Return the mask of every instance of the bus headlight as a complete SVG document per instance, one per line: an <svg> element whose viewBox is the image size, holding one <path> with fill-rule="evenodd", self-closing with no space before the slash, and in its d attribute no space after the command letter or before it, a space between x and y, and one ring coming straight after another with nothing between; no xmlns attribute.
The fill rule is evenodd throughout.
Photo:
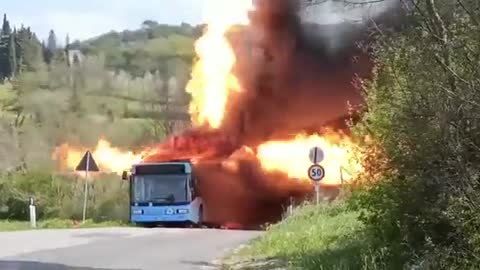
<svg viewBox="0 0 480 270"><path fill-rule="evenodd" d="M173 215L175 213L174 209L173 209L169 208L171 209L166 209L165 213L168 215Z"/></svg>
<svg viewBox="0 0 480 270"><path fill-rule="evenodd" d="M138 215L142 215L143 214L143 210L141 209L136 209L138 210L133 210L133 214Z"/></svg>
<svg viewBox="0 0 480 270"><path fill-rule="evenodd" d="M177 212L179 214L188 214L189 210L187 209L178 209Z"/></svg>

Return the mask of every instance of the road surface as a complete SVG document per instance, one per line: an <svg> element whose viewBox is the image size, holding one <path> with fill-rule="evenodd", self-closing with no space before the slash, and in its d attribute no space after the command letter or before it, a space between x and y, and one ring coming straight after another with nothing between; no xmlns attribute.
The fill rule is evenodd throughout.
<svg viewBox="0 0 480 270"><path fill-rule="evenodd" d="M260 232L246 231L213 230L193 229L175 229L157 228L153 229L131 228L107 228L105 229L62 230L44 230L0 233L0 270L163 270L218 269L218 265L214 262L228 251L260 235Z"/></svg>

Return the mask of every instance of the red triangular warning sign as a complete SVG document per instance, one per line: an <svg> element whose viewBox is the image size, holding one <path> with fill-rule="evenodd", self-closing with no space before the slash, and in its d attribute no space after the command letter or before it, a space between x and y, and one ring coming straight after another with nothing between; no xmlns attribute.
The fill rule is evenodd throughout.
<svg viewBox="0 0 480 270"><path fill-rule="evenodd" d="M100 170L99 169L90 151L87 151L84 156L80 162L77 166L75 170L78 171L84 171L97 172Z"/></svg>

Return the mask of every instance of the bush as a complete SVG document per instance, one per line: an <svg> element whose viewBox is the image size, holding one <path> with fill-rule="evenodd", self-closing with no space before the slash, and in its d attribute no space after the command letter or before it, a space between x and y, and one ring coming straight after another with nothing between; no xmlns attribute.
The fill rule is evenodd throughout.
<svg viewBox="0 0 480 270"><path fill-rule="evenodd" d="M480 47L478 41L480 26L474 22L480 19L479 9L473 11L473 2L465 3L466 7L454 6L448 1L419 1L412 15L416 25L402 33L391 36L385 33L374 51L379 63L373 80L366 85L368 111L356 129L357 136L365 139L363 161L365 172L359 179L359 190L354 195L354 203L363 210L361 218L370 236L374 238L376 249L385 251L384 262L392 269L394 265L421 265L423 269L469 269L480 265L480 240L478 211L480 203L480 96L478 90Z"/></svg>
<svg viewBox="0 0 480 270"><path fill-rule="evenodd" d="M47 219L58 218L63 220L68 219L78 220L82 219L84 192L84 182L82 178L71 176L64 176L54 175L42 172L31 172L24 174L20 174L6 175L0 178L0 219L29 220L28 207L28 201L30 197L36 198L37 212L38 219ZM103 176L89 184L89 191L87 216L95 221L102 221L117 220L124 221L128 220L128 185L119 179L115 174L111 176Z"/></svg>
<svg viewBox="0 0 480 270"><path fill-rule="evenodd" d="M279 224L274 225L262 236L254 241L247 247L234 254L232 264L239 264L234 260L235 256L252 257L257 261L263 259L272 262L280 261L279 266L287 265L294 269L326 269L330 270L349 269L386 269L379 264L383 255L379 252L372 250L370 246L370 240L363 232L363 225L358 219L359 212L350 210L345 204L337 204L317 206L313 205L306 205L295 210L294 214Z"/></svg>

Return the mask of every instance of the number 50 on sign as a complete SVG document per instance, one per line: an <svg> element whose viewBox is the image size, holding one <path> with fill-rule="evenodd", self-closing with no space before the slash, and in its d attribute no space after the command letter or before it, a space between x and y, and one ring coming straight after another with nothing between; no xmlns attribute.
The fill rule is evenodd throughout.
<svg viewBox="0 0 480 270"><path fill-rule="evenodd" d="M324 168L320 165L312 165L309 169L308 171L309 177L312 181L318 182L322 180L325 176L325 172Z"/></svg>

